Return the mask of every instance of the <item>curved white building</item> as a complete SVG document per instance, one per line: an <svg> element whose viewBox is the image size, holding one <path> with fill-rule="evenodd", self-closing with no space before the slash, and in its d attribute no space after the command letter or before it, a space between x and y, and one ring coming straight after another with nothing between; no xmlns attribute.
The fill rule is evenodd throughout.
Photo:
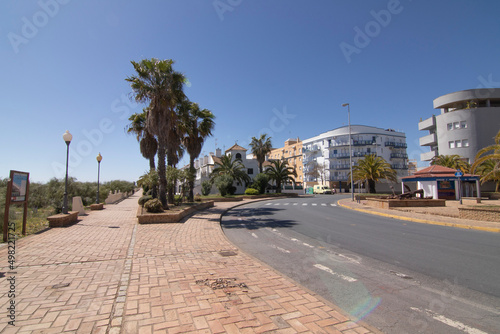
<svg viewBox="0 0 500 334"><path fill-rule="evenodd" d="M314 184L325 184L333 188L346 189L349 182L348 177L350 171L349 160L349 126L345 126L321 134L315 137L303 140L303 157L304 179L309 187ZM385 129L361 125L351 125L352 155L353 164L356 165L358 160L367 155L374 154L384 159L398 172L398 176L408 176L408 158L406 150L407 146L405 133L389 129Z"/></svg>
<svg viewBox="0 0 500 334"><path fill-rule="evenodd" d="M431 161L436 155L460 155L470 163L473 163L475 156L479 150L494 143L494 138L500 129L500 88L485 88L460 91L444 95L435 99L433 103L435 109L441 109L441 114L419 122L419 130L430 131L428 135L420 138L420 146L430 146L430 152L421 154L421 161Z"/></svg>

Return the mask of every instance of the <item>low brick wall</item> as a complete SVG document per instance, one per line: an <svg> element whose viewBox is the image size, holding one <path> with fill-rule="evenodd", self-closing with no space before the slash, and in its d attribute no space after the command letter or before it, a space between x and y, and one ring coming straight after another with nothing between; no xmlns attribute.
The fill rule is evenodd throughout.
<svg viewBox="0 0 500 334"><path fill-rule="evenodd" d="M49 227L53 228L54 227L62 227L70 225L78 220L78 211L71 211L67 214L63 214L63 213L47 217L47 219L49 222Z"/></svg>
<svg viewBox="0 0 500 334"><path fill-rule="evenodd" d="M243 199L243 197L229 197L227 198L222 197L218 198L211 198L206 200L208 202L231 202L242 201ZM206 201L205 200L201 199L204 201Z"/></svg>
<svg viewBox="0 0 500 334"><path fill-rule="evenodd" d="M464 219L495 222L500 222L500 208L494 208L476 206L476 207L458 207L459 213L459 218Z"/></svg>
<svg viewBox="0 0 500 334"><path fill-rule="evenodd" d="M205 209L214 206L214 200L209 202L205 202L191 207L179 212L173 213L167 211L163 213L147 213L144 211L141 215L142 209L139 205L137 212L137 216L139 224L149 224L172 223L177 223L181 221L185 217L192 214L197 211Z"/></svg>
<svg viewBox="0 0 500 334"><path fill-rule="evenodd" d="M93 212L93 210L103 210L104 206L104 204L102 203L98 203L100 204L92 204L91 203L90 208Z"/></svg>
<svg viewBox="0 0 500 334"><path fill-rule="evenodd" d="M366 204L373 207L385 209L390 209L398 207L446 207L446 200L442 199L418 199L410 200L388 199L382 199L372 198L374 199L366 198Z"/></svg>

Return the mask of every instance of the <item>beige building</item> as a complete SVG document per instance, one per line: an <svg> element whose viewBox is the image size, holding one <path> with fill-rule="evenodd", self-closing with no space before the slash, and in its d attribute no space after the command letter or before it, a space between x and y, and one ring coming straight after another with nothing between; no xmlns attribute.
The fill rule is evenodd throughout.
<svg viewBox="0 0 500 334"><path fill-rule="evenodd" d="M303 176L303 159L302 146L302 142L298 137L295 139L289 139L284 142L284 147L280 148L274 148L268 155L269 160L275 160L282 159L286 160L289 166L294 168L298 176L295 179L297 185L302 185L304 179Z"/></svg>

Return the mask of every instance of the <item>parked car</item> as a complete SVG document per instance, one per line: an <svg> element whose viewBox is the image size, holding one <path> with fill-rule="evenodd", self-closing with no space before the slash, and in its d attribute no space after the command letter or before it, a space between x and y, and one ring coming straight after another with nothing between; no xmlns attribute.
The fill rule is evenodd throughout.
<svg viewBox="0 0 500 334"><path fill-rule="evenodd" d="M332 190L327 186L321 185L315 185L314 188L313 193L316 194L332 194Z"/></svg>

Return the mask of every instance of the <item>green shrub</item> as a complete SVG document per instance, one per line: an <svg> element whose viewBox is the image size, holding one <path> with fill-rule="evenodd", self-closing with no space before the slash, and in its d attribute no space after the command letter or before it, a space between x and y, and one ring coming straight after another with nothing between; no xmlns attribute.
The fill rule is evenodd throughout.
<svg viewBox="0 0 500 334"><path fill-rule="evenodd" d="M208 196L210 193L212 187L212 183L208 180L206 180L201 183L201 191L203 196Z"/></svg>
<svg viewBox="0 0 500 334"><path fill-rule="evenodd" d="M147 195L145 196L143 196L139 198L138 203L140 205L144 207L145 203L153 198L151 197L153 196Z"/></svg>
<svg viewBox="0 0 500 334"><path fill-rule="evenodd" d="M259 190L252 188L247 188L245 191L245 195L259 195Z"/></svg>
<svg viewBox="0 0 500 334"><path fill-rule="evenodd" d="M176 205L180 205L182 203L183 197L182 195L175 195L174 198L174 204Z"/></svg>
<svg viewBox="0 0 500 334"><path fill-rule="evenodd" d="M231 187L232 187L233 179L231 176L227 175L218 175L214 180L215 185L219 191L221 196L226 196L226 194L230 193Z"/></svg>
<svg viewBox="0 0 500 334"><path fill-rule="evenodd" d="M251 187L256 189L258 190L260 194L264 194L266 189L268 185L269 180L269 176L263 173L258 173L253 180L252 186Z"/></svg>
<svg viewBox="0 0 500 334"><path fill-rule="evenodd" d="M144 208L145 208L147 212L152 213L160 213L164 211L163 208L163 207L159 199L150 199L144 204Z"/></svg>

